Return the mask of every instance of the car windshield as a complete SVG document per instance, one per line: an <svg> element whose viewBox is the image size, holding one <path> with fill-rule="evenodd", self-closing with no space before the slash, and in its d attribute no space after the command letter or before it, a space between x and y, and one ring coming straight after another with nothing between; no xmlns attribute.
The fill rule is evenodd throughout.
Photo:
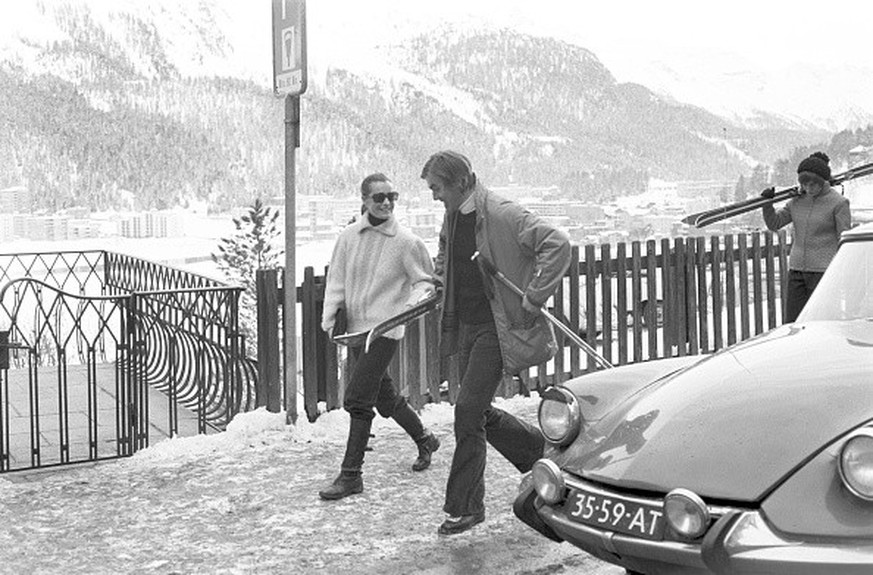
<svg viewBox="0 0 873 575"><path fill-rule="evenodd" d="M873 320L873 241L852 241L842 245L835 257L798 318L798 322L808 321L865 319Z"/></svg>

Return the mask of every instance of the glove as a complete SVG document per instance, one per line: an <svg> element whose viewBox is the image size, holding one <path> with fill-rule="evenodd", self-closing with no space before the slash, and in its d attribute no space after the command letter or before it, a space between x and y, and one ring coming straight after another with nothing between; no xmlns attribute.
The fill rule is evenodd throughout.
<svg viewBox="0 0 873 575"><path fill-rule="evenodd" d="M761 192L760 196L767 199L771 199L775 197L775 187L771 186L771 187L766 188Z"/></svg>

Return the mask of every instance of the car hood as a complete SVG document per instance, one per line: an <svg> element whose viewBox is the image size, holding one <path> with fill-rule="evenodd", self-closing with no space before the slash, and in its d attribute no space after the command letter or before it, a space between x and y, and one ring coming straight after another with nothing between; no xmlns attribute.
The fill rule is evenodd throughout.
<svg viewBox="0 0 873 575"><path fill-rule="evenodd" d="M873 416L873 323L859 322L817 322L784 326L718 353L656 381L638 384L605 412L585 408L616 400L586 395L585 375L569 384L579 397L587 428L560 458L563 468L601 483L648 491L665 492L678 487L689 488L704 497L736 501L758 501L828 443ZM594 388L602 393L609 388L600 381Z"/></svg>

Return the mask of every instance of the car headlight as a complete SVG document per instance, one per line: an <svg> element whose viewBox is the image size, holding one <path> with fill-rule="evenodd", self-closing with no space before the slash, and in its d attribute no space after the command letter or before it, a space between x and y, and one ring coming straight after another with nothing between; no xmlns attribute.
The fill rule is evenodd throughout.
<svg viewBox="0 0 873 575"><path fill-rule="evenodd" d="M567 389L559 386L552 386L543 391L538 413L540 427L546 439L550 442L563 447L572 442L578 435L581 429L582 419L581 411L575 395Z"/></svg>
<svg viewBox="0 0 873 575"><path fill-rule="evenodd" d="M691 539L696 539L704 534L709 524L710 518L709 510L701 498L690 490L680 488L672 490L665 498L664 512L668 522L675 531L682 536Z"/></svg>
<svg viewBox="0 0 873 575"><path fill-rule="evenodd" d="M559 502L564 499L565 484L561 470L556 463L548 459L539 459L533 466L531 474L533 480L534 488L539 496L546 502L550 504L554 504Z"/></svg>
<svg viewBox="0 0 873 575"><path fill-rule="evenodd" d="M846 442L841 449L839 460L839 471L841 479L850 492L866 501L873 501L873 430L868 428L855 432Z"/></svg>

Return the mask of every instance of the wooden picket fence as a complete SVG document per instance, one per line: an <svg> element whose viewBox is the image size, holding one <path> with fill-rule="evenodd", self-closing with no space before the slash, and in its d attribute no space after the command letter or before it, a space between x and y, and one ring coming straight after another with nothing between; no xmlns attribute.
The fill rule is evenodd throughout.
<svg viewBox="0 0 873 575"><path fill-rule="evenodd" d="M551 312L561 318L615 366L656 359L710 353L780 325L783 312L781 294L788 275L787 257L791 247L784 232L764 232L665 239L626 244L573 246L570 270L549 305ZM325 277L307 267L296 297L301 307L302 339L303 402L308 418L313 421L321 410L342 407L343 391L352 368L346 348L335 346L320 329ZM415 408L429 402L455 401L459 379L454 358L440 360L438 313L434 312L407 326L406 335L388 372ZM506 377L498 393L507 396L543 388L598 369L595 360L557 333L562 352L548 363L528 369L514 377Z"/></svg>

